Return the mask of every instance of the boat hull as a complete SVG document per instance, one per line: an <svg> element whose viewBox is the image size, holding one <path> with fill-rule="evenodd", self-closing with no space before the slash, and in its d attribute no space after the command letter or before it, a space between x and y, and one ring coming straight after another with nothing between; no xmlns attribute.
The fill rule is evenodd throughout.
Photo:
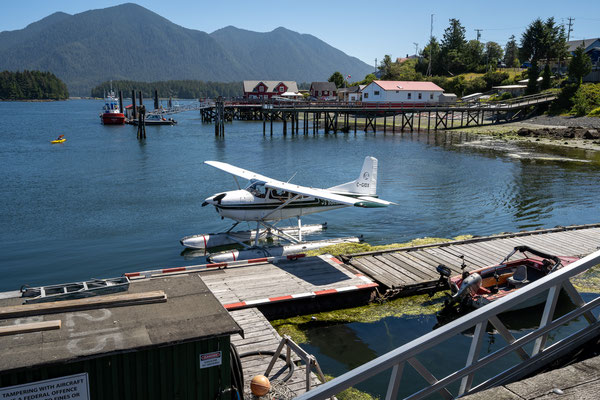
<svg viewBox="0 0 600 400"><path fill-rule="evenodd" d="M102 114L101 115L101 120L104 125L123 125L125 122L125 118L124 114L120 113L104 113Z"/></svg>

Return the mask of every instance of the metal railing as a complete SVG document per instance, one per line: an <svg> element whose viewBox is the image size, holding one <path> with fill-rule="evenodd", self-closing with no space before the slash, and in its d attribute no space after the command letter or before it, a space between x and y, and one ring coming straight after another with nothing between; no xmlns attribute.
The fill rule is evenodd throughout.
<svg viewBox="0 0 600 400"><path fill-rule="evenodd" d="M600 324L591 311L600 305L600 296L586 303L571 283L569 279L600 263L600 250L591 254L508 295L437 329L332 380L298 397L299 400L318 399L326 399L371 377L384 371L392 369L387 388L386 400L397 399L400 381L407 363L430 384L428 386L409 395L405 399L421 399L436 393L447 399L451 399L515 380L565 354L573 348L581 345L600 334ZM425 351L443 343L472 328L474 333L464 367L450 371L445 377L437 378L416 358ZM537 295L542 295L548 292L539 327L516 340L499 319L498 315L522 304ZM474 376L484 367L514 352L522 360L515 365L473 387ZM488 322L494 327L507 343L503 348L484 356L479 356ZM569 335L546 346L549 332L581 316L588 322L584 327ZM554 320L553 316L561 288L565 290L575 305L576 309ZM456 393L451 392L449 386L459 380L461 384ZM533 342L533 350L529 354L524 347Z"/></svg>
<svg viewBox="0 0 600 400"><path fill-rule="evenodd" d="M379 110L383 111L387 110L412 109L429 109L433 110L437 108L449 109L456 108L473 108L486 109L501 108L505 109L522 107L528 105L532 105L556 99L557 95L553 93L541 93L527 96L523 96L505 100L485 101L461 101L452 103L448 102L417 102L413 103L401 102L362 102L358 101L354 102L340 101L286 101L247 99L232 99L224 100L225 107L242 107L246 106L259 107L270 109L302 110L309 111L313 109L324 110L322 109L369 110Z"/></svg>

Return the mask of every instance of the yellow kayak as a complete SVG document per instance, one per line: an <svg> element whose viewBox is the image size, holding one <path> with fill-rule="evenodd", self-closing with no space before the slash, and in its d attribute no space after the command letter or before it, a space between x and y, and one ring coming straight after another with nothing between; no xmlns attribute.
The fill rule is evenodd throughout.
<svg viewBox="0 0 600 400"><path fill-rule="evenodd" d="M54 144L58 143L62 143L66 141L67 140L63 138L63 139L52 140L51 143Z"/></svg>

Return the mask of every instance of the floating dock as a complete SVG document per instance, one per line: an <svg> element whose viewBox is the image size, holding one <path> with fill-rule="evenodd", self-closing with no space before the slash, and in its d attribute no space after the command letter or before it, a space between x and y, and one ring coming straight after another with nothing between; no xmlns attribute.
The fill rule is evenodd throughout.
<svg viewBox="0 0 600 400"><path fill-rule="evenodd" d="M423 291L428 291L434 288L439 278L436 268L441 263L450 268L454 274L461 274L462 255L467 266L467 271L497 264L516 246L525 245L550 254L562 256L583 256L597 250L600 245L600 224L584 225L505 234L441 243L396 249L364 253L341 257L347 263L375 281L385 288L394 290L401 295L408 295Z"/></svg>

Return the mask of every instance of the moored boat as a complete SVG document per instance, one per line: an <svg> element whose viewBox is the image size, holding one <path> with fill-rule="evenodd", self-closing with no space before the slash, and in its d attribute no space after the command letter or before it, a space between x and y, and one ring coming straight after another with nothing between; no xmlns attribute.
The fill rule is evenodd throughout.
<svg viewBox="0 0 600 400"><path fill-rule="evenodd" d="M145 117L144 121L145 125L173 125L177 124L177 120L176 122L172 117L167 118L159 114L150 114ZM132 119L131 124L136 125L138 125L139 121L137 120L133 120Z"/></svg>
<svg viewBox="0 0 600 400"><path fill-rule="evenodd" d="M465 271L465 262L461 267L463 271L461 275L450 277L449 270L446 266L437 267L440 273L448 278L448 282L452 295L445 305L444 312L452 311L461 313L482 307L511 293L559 269L576 261L579 257L555 256L524 246L517 246L497 265L482 268L469 272ZM532 298L512 310L530 307L542 303L547 295L543 294ZM522 254L524 258L510 260L517 252Z"/></svg>
<svg viewBox="0 0 600 400"><path fill-rule="evenodd" d="M100 115L101 122L105 125L121 125L125 123L125 117L121 110L120 110L118 101L114 94L115 93L111 90L105 99L105 104L104 104L102 113Z"/></svg>

